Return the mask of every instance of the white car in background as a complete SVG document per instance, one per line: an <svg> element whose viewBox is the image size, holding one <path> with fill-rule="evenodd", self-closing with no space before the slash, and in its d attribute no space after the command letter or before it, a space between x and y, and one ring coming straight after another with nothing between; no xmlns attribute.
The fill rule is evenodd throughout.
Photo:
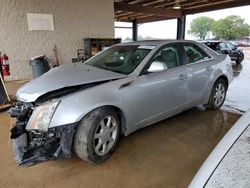
<svg viewBox="0 0 250 188"><path fill-rule="evenodd" d="M250 123L250 110L245 114L244 114L228 132L219 143L215 148L201 167L198 172L193 179L188 188L249 188L250 186Z"/></svg>

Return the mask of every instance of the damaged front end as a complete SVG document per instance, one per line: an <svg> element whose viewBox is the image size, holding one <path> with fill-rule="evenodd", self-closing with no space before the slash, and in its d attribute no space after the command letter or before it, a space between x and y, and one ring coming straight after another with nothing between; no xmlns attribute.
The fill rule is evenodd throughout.
<svg viewBox="0 0 250 188"><path fill-rule="evenodd" d="M58 126L58 127L49 128L49 124L52 117L56 108L60 101L54 101L36 107L33 103L29 103L17 102L15 107L9 109L8 114L12 117L16 118L16 123L11 130L11 139L13 139L13 149L16 157L16 161L18 165L23 165L27 166L32 165L36 163L52 159L65 158L71 158L71 148L73 140L73 136L75 131L76 124Z"/></svg>
<svg viewBox="0 0 250 188"><path fill-rule="evenodd" d="M50 125L51 121L56 110L58 106L61 102L60 98L73 93L79 91L111 81L112 80L105 80L101 81L80 85L65 87L55 90L46 93L36 98L35 102L22 102L20 101L16 103L15 107L10 108L7 113L12 117L16 118L16 122L14 126L11 130L11 139L13 139L13 149L16 157L17 165L23 165L28 166L36 163L48 160L62 158L71 158L71 149L73 141L73 137L75 132L76 126L78 122L75 123L57 126L58 125Z"/></svg>

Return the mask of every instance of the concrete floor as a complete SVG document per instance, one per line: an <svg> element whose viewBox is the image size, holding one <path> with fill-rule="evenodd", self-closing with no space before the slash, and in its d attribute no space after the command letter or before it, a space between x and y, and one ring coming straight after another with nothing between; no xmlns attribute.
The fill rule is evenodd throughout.
<svg viewBox="0 0 250 188"><path fill-rule="evenodd" d="M26 168L16 166L11 146L11 142L9 138L10 118L0 112L0 146L1 150L0 159L0 187L80 187L187 187L195 174L208 155L223 136L239 118L240 114L227 112L228 105L223 110L213 111L206 110L201 107L197 107L149 127L140 130L125 138L121 139L117 149L109 160L99 165L92 165L75 157L69 160L50 161L42 163ZM25 82L8 82L7 87L10 94L14 94L17 88ZM243 62L242 71L250 67L250 61ZM231 101L231 98L227 98L225 104ZM240 77L237 78L244 79Z"/></svg>

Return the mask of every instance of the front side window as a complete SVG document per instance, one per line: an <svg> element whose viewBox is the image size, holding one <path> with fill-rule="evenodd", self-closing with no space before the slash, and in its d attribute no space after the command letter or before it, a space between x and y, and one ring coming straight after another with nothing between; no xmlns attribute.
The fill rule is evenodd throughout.
<svg viewBox="0 0 250 188"><path fill-rule="evenodd" d="M178 52L177 47L176 45L169 45L167 46L166 46L161 49L155 54L151 60L151 63L155 61L161 62L165 64L167 64L166 65L168 69L176 67L180 65Z"/></svg>
<svg viewBox="0 0 250 188"><path fill-rule="evenodd" d="M141 62L151 50L155 46L149 46L129 45L125 45L123 46L115 46L108 49L95 56L86 62L87 65L93 66L102 69L124 74L130 74Z"/></svg>
<svg viewBox="0 0 250 188"><path fill-rule="evenodd" d="M231 42L227 42L226 44L229 49L235 49L235 44L234 46Z"/></svg>
<svg viewBox="0 0 250 188"><path fill-rule="evenodd" d="M187 62L188 64L196 62L203 60L208 59L211 57L209 56L200 48L194 44L184 44L184 48L186 55L187 58Z"/></svg>

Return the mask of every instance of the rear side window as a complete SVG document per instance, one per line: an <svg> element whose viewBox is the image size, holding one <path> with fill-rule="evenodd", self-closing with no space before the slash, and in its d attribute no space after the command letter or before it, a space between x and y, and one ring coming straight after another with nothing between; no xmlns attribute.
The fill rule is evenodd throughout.
<svg viewBox="0 0 250 188"><path fill-rule="evenodd" d="M188 64L197 62L203 60L209 59L212 58L208 55L200 48L197 45L193 44L184 44L184 49L186 54L187 60L187 62Z"/></svg>

